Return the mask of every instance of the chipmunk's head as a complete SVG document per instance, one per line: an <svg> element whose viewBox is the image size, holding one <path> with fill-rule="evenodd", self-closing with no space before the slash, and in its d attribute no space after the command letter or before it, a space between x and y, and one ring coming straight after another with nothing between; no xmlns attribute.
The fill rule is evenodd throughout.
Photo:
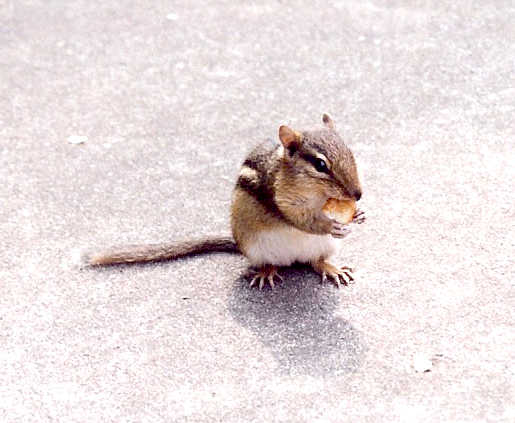
<svg viewBox="0 0 515 423"><path fill-rule="evenodd" d="M279 138L284 148L283 161L292 181L296 181L299 189L314 190L319 195L327 198L335 198L341 200L360 200L362 191L353 154L336 131L334 123L328 115L324 114L322 120L323 126L314 130L296 131L284 125L279 128Z"/></svg>

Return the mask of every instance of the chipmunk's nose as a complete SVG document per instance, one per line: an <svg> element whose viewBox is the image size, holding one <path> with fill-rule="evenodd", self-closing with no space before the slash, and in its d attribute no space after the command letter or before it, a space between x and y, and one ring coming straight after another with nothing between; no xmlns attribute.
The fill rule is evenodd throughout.
<svg viewBox="0 0 515 423"><path fill-rule="evenodd" d="M361 190L357 189L356 191L355 189L353 196L356 201L359 201L362 195L362 194Z"/></svg>

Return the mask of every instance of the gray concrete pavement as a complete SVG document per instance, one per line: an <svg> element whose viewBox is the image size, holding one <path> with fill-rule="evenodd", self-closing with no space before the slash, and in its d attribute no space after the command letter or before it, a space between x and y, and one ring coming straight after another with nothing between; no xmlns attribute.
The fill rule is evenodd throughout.
<svg viewBox="0 0 515 423"><path fill-rule="evenodd" d="M163 422L515 422L515 151L513 147L515 103L515 4L511 1L348 1L266 1L254 4L242 1L72 2L0 1L0 421L5 422ZM368 222L352 232L337 261L357 267L361 281L345 290L319 284L317 275L302 267L290 269L276 291L249 289L242 276L248 267L242 256L214 255L153 265L102 269L79 269L74 258L85 249L116 244L156 242L208 233L228 233L228 210L233 182L246 151L263 137L274 137L280 124L309 125L318 122L323 112L330 113L356 155L364 186L363 204L370 210ZM430 372L418 373L411 367L415 353L425 352L434 363ZM81 145L67 142L74 135L87 137Z"/></svg>

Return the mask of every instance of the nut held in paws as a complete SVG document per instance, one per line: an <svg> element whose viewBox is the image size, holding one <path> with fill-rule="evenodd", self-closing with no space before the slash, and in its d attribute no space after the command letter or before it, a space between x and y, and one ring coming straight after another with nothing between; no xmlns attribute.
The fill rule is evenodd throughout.
<svg viewBox="0 0 515 423"><path fill-rule="evenodd" d="M356 202L351 200L339 200L332 198L330 198L323 207L322 212L329 217L334 219L343 224L350 223L353 219L356 209Z"/></svg>

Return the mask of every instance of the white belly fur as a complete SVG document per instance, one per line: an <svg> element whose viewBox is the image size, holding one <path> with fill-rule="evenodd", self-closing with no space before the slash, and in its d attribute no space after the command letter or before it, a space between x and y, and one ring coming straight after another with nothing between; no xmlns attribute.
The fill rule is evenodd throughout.
<svg viewBox="0 0 515 423"><path fill-rule="evenodd" d="M331 256L336 250L338 245L337 240L330 235L315 235L306 233L294 228L282 228L271 231L265 231L258 233L254 241L248 244L245 252L248 258L253 265L258 266L265 264L270 264L280 266L288 266L295 262L299 262L304 263L317 260L321 257L325 258Z"/></svg>

